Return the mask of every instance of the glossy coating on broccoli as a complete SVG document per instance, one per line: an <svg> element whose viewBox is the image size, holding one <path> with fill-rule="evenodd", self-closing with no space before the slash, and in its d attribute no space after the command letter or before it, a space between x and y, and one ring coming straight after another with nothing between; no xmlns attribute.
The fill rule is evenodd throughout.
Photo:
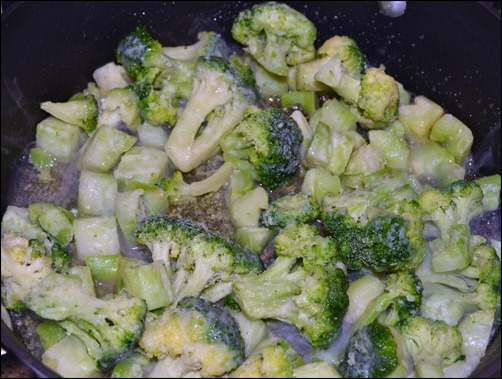
<svg viewBox="0 0 502 379"><path fill-rule="evenodd" d="M263 264L258 255L242 248L235 243L208 229L204 225L185 219L177 219L163 215L155 215L146 219L139 224L136 231L136 238L138 242L147 246L150 250L154 261L163 260L168 267L168 271L172 271L171 279L175 296L178 300L186 296L199 296L203 290L218 283L229 282L237 276L253 273L260 273L263 269Z"/></svg>
<svg viewBox="0 0 502 379"><path fill-rule="evenodd" d="M292 177L298 170L301 158L300 150L303 137L300 129L295 121L276 108L260 109L251 106L246 112L243 119L232 132L222 140L221 146L226 160L232 161L239 160L249 160L254 167L258 180L269 189L274 189Z"/></svg>
<svg viewBox="0 0 502 379"><path fill-rule="evenodd" d="M318 50L318 54L321 58L327 56L332 57L338 54L344 67L349 75L357 79L360 79L367 64L365 55L361 50L355 40L347 36L343 36L335 35L324 42L322 46Z"/></svg>
<svg viewBox="0 0 502 379"><path fill-rule="evenodd" d="M82 339L86 345L90 355L96 361L99 368L104 371L111 367L127 352L136 344L142 334L147 309L145 301L137 298L116 297L106 300L93 297L86 293L80 280L62 274L52 273L45 277L39 285L33 288L25 298L26 306L40 316L46 319L60 321L69 334L73 334Z"/></svg>
<svg viewBox="0 0 502 379"><path fill-rule="evenodd" d="M392 333L388 327L375 321L369 325L365 325L352 336L345 351L344 358L337 367L343 377L350 378L378 378L385 377L391 373L398 365L398 359L397 346Z"/></svg>
<svg viewBox="0 0 502 379"><path fill-rule="evenodd" d="M269 207L261 212L260 219L260 225L268 227L273 227L277 226L284 227L291 223L309 223L314 221L319 215L319 205L313 196L309 196L303 193L299 193L295 194L290 194L279 197L270 203Z"/></svg>
<svg viewBox="0 0 502 379"><path fill-rule="evenodd" d="M226 59L216 56L198 57L191 92L187 102L176 124L164 146L169 158L180 171L188 172L215 155L219 150L220 140L241 121L246 108L255 102L256 96L252 88L248 88L238 73Z"/></svg>
<svg viewBox="0 0 502 379"><path fill-rule="evenodd" d="M139 342L140 347L150 356L155 356L161 358L167 355L174 358L182 355L184 364L196 370L200 369L200 374L204 377L219 376L235 368L244 361L244 343L237 323L229 311L203 299L191 297L185 297L179 301L174 309L168 309L157 319L147 326Z"/></svg>
<svg viewBox="0 0 502 379"><path fill-rule="evenodd" d="M335 250L329 240L316 233L313 226L292 224L279 234L275 241L277 259L260 275L244 277L235 281L233 288L236 300L243 312L252 319L264 319L271 318L284 321L297 327L300 333L305 336L314 347L326 348L339 333L342 319L348 307L348 297L346 293L348 286L348 276L338 265Z"/></svg>
<svg viewBox="0 0 502 379"><path fill-rule="evenodd" d="M232 37L245 46L245 50L270 72L282 76L288 76L288 67L300 63L309 61L315 57L315 48L314 43L317 35L317 31L314 24L298 11L283 3L267 2L242 11L234 21L232 28Z"/></svg>

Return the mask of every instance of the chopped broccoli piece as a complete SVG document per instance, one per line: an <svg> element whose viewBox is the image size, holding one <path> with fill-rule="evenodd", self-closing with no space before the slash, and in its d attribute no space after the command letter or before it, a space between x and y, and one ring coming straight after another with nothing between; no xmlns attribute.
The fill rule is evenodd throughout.
<svg viewBox="0 0 502 379"><path fill-rule="evenodd" d="M364 326L358 330L350 339L347 347L345 351L344 359L339 363L338 368L343 377L352 378L376 378L385 377L391 373L397 367L398 363L397 344L389 327L375 321L370 324Z"/></svg>
<svg viewBox="0 0 502 379"><path fill-rule="evenodd" d="M348 74L357 79L360 79L367 65L365 55L360 49L355 40L347 36L343 36L335 35L324 42L318 50L318 55L321 57L327 56L332 57L338 54L344 67Z"/></svg>
<svg viewBox="0 0 502 379"><path fill-rule="evenodd" d="M233 289L236 300L243 312L251 319L265 319L270 318L284 321L295 326L309 341L315 347L326 348L340 332L342 318L348 306L348 297L346 293L348 286L348 276L338 265L331 239L320 236L315 226L291 224L280 233L274 241L277 258L262 274L243 277L235 281Z"/></svg>
<svg viewBox="0 0 502 379"><path fill-rule="evenodd" d="M292 177L298 170L301 157L301 144L303 139L301 131L296 122L290 117L286 116L283 112L276 108L262 109L253 106L247 109L243 119L235 129L222 140L221 145L226 160L232 162L237 161L236 167L240 167L238 161L247 159L253 166L258 180L267 188L274 189Z"/></svg>
<svg viewBox="0 0 502 379"><path fill-rule="evenodd" d="M284 339L275 337L270 337L259 343L255 348L247 357L245 361L234 371L230 375L231 378L249 378L253 377L280 378L289 378L293 377L294 369L303 365L305 360L293 349L288 341Z"/></svg>
<svg viewBox="0 0 502 379"><path fill-rule="evenodd" d="M12 232L7 232L2 236L1 245L1 259L2 299L7 309L19 312L25 309L25 299L30 290L38 286L44 277L55 271L52 267L53 260L45 253L45 249L41 242L34 240L31 244L27 239Z"/></svg>
<svg viewBox="0 0 502 379"><path fill-rule="evenodd" d="M40 225L44 231L46 231L53 240L62 246L67 246L73 239L73 228L72 224L73 216L70 212L63 208L51 203L42 203L31 203L29 206L29 218L32 222Z"/></svg>
<svg viewBox="0 0 502 379"><path fill-rule="evenodd" d="M165 148L169 157L177 168L184 172L188 172L216 154L219 149L220 140L242 120L245 108L255 102L255 95L252 89L246 87L242 79L227 60L216 56L198 58L192 91L176 125L165 143Z"/></svg>
<svg viewBox="0 0 502 379"><path fill-rule="evenodd" d="M244 342L240 333L238 324L232 316L229 311L203 299L191 297L185 297L179 301L175 308L169 308L162 315L147 326L139 342L139 346L150 356L155 356L161 358L168 356L172 358L182 356L181 364L188 370L198 371L202 377L220 376L239 366L244 360Z"/></svg>
<svg viewBox="0 0 502 379"><path fill-rule="evenodd" d="M182 61L187 61L195 59L201 56L215 55L224 58L228 57L229 53L229 48L221 35L213 31L202 31L197 34L197 41L191 45L183 46L166 46L162 47L162 53L170 58Z"/></svg>
<svg viewBox="0 0 502 379"><path fill-rule="evenodd" d="M48 101L41 104L41 109L42 109L58 119L67 123L81 127L88 135L97 127L98 113L99 113L97 100L93 95L89 94L83 99L75 100L71 100L67 102L57 103Z"/></svg>
<svg viewBox="0 0 502 379"><path fill-rule="evenodd" d="M61 325L71 334L75 335L83 340L92 358L96 361L98 368L104 371L111 367L127 352L131 349L141 336L144 324L146 312L146 304L144 300L133 298L117 297L105 300L88 295L82 287L81 281L68 276L56 273L50 273L36 287L32 288L25 298L26 306L40 316L50 320L61 321Z"/></svg>
<svg viewBox="0 0 502 379"><path fill-rule="evenodd" d="M274 226L284 227L291 223L309 223L314 221L319 215L319 205L315 198L301 193L284 195L274 200L267 209L263 210L260 217L260 224L267 227L276 227Z"/></svg>
<svg viewBox="0 0 502 379"><path fill-rule="evenodd" d="M143 378L143 372L145 368L151 363L151 360L140 352L136 351L130 355L118 362L113 369L111 374L111 378Z"/></svg>
<svg viewBox="0 0 502 379"><path fill-rule="evenodd" d="M288 66L293 66L299 63L308 62L315 57L315 48L314 43L317 36L315 25L302 14L286 4L273 2L267 2L242 11L234 21L231 32L234 39L245 46L244 49L269 71L279 76L287 76L289 70Z"/></svg>
<svg viewBox="0 0 502 379"><path fill-rule="evenodd" d="M142 221L137 227L136 236L138 242L147 246L150 250L154 261L162 260L166 263L173 287L175 302L186 296L200 296L203 290L221 283L229 282L241 275L262 272L263 264L256 254L242 248L236 244L227 240L220 235L207 229L204 225L188 220L183 220L161 215L154 215ZM221 298L229 293L222 293Z"/></svg>

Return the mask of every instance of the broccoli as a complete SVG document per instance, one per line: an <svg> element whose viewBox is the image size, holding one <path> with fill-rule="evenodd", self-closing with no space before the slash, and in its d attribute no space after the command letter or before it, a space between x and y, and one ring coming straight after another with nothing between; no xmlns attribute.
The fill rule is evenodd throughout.
<svg viewBox="0 0 502 379"><path fill-rule="evenodd" d="M341 376L333 363L325 361L314 361L303 365L293 369L293 377L296 378L340 378Z"/></svg>
<svg viewBox="0 0 502 379"><path fill-rule="evenodd" d="M253 351L249 354L244 362L234 371L230 375L231 378L249 378L253 377L276 378L289 378L293 377L294 369L301 366L305 363L302 357L295 351L287 340L276 337L269 337L258 344Z"/></svg>
<svg viewBox="0 0 502 379"><path fill-rule="evenodd" d="M229 162L224 162L215 172L205 179L197 182L187 183L184 181L183 174L179 171L175 171L170 177L161 179L158 184L160 188L166 192L170 203L178 203L178 202L194 200L195 197L209 193L218 191L228 180L234 169L233 164Z"/></svg>
<svg viewBox="0 0 502 379"><path fill-rule="evenodd" d="M375 321L360 328L352 336L345 351L343 360L339 363L338 368L343 377L352 378L379 378L388 376L398 365L398 346L389 327Z"/></svg>
<svg viewBox="0 0 502 379"><path fill-rule="evenodd" d="M73 215L67 210L52 203L31 203L29 206L29 216L30 221L41 226L43 230L49 234L50 238L62 246L67 246L73 239L73 229L72 225Z"/></svg>
<svg viewBox="0 0 502 379"><path fill-rule="evenodd" d="M267 227L272 227L276 226L283 227L291 223L309 223L314 221L319 215L319 205L314 197L306 195L300 192L301 193L284 195L274 200L267 209L263 210L260 217L260 224Z"/></svg>
<svg viewBox="0 0 502 379"><path fill-rule="evenodd" d="M256 5L239 13L238 17L234 20L231 32L233 38L244 46L244 50L254 57L262 66L272 73L281 76L288 76L289 67L314 59L316 53L314 43L317 36L315 25L302 14L286 4L273 2L268 2Z"/></svg>
<svg viewBox="0 0 502 379"><path fill-rule="evenodd" d="M168 138L164 146L169 157L177 168L184 172L191 170L218 153L220 140L241 121L246 107L254 103L255 97L253 90L245 86L242 79L226 59L215 56L197 58L197 67L194 75L192 91L176 125Z"/></svg>
<svg viewBox="0 0 502 379"><path fill-rule="evenodd" d="M236 280L233 287L235 298L242 311L251 319L276 319L294 325L309 341L315 347L326 348L339 333L343 316L348 306L348 297L346 293L348 286L348 276L337 262L335 250L331 240L321 236L315 226L303 224L290 224L274 240L275 251L277 258L262 274L243 277Z"/></svg>
<svg viewBox="0 0 502 379"><path fill-rule="evenodd" d="M138 351L135 351L130 355L118 362L113 369L111 374L111 378L143 378L143 370L152 362L145 355Z"/></svg>
<svg viewBox="0 0 502 379"><path fill-rule="evenodd" d="M69 124L78 126L84 130L88 135L95 130L97 126L98 114L99 112L97 100L93 95L89 94L82 99L72 100L65 102L56 103L48 101L41 103L41 109L47 112L58 119Z"/></svg>
<svg viewBox="0 0 502 379"><path fill-rule="evenodd" d="M419 316L409 317L400 327L399 331L404 338L406 346L413 358L415 369L416 377L444 377L443 369L452 364L465 358L462 353L463 339L462 335L458 328L450 325L440 320L434 320Z"/></svg>
<svg viewBox="0 0 502 379"><path fill-rule="evenodd" d="M364 267L379 272L393 271L417 267L425 256L426 246L422 233L423 228L422 211L416 200L417 195L413 188L399 177L370 184L365 188L346 192L338 196L327 195L324 199L321 209L321 221L326 230L333 235L342 261L346 264L348 268L356 270Z"/></svg>
<svg viewBox="0 0 502 379"><path fill-rule="evenodd" d="M244 343L237 323L229 311L203 299L192 297L185 297L179 301L175 308L169 308L162 315L147 326L138 344L149 357L154 356L161 359L167 356L171 358L181 357L179 364L189 369L199 372L202 377L220 376L239 366L245 360ZM162 372L168 377L179 377L171 376L169 372Z"/></svg>
<svg viewBox="0 0 502 379"><path fill-rule="evenodd" d="M423 285L419 277L411 270L406 270L389 274L383 281L385 287L382 293L375 297L369 302L361 316L357 319L353 325L352 330L356 331L365 325L368 325L377 319L382 322L388 325L399 325L410 317L419 314L422 300Z"/></svg>
<svg viewBox="0 0 502 379"><path fill-rule="evenodd" d="M226 161L235 162L236 167L242 166L242 160L251 162L258 181L270 189L274 189L288 180L296 173L300 165L301 153L302 133L296 122L277 108L262 109L252 106L247 109L243 120L221 142L221 146Z"/></svg>
<svg viewBox="0 0 502 379"><path fill-rule="evenodd" d="M45 253L45 248L42 243L36 240L29 240L12 232L7 232L3 234L1 241L1 261L2 299L7 309L19 312L23 311L25 307L24 301L31 288L37 287L40 283L42 279L54 271L52 267L53 261L48 254Z"/></svg>
<svg viewBox="0 0 502 379"><path fill-rule="evenodd" d="M197 42L191 45L185 46L173 46L175 47L166 46L162 47L163 54L170 58L181 61L189 61L197 58L201 56L208 56L213 55L225 58L229 57L229 48L221 35L213 31L202 31L197 34Z"/></svg>
<svg viewBox="0 0 502 379"><path fill-rule="evenodd" d="M67 330L68 334L74 335L84 342L90 355L96 362L99 369L105 371L113 366L117 361L135 345L142 333L147 309L145 301L137 298L116 297L105 300L88 295L83 288L80 280L63 274L51 273L44 278L37 286L32 288L25 298L25 303L27 307L41 317L46 319L60 321L60 325Z"/></svg>
<svg viewBox="0 0 502 379"><path fill-rule="evenodd" d="M397 118L399 109L399 90L396 81L390 76L385 73L382 69L374 68L369 68L364 74L361 79L361 87L357 103L357 107L362 117L359 121L361 124L371 129L384 127L389 124Z"/></svg>
<svg viewBox="0 0 502 379"><path fill-rule="evenodd" d="M335 35L325 41L318 50L318 54L321 58L327 56L332 57L338 54L344 67L348 74L357 79L360 79L363 74L367 64L365 54L360 49L355 40L347 36L343 36Z"/></svg>
<svg viewBox="0 0 502 379"><path fill-rule="evenodd" d="M188 220L177 219L162 215L155 215L147 218L138 224L136 235L137 242L147 246L150 250L154 261L163 260L167 267L173 287L175 302L186 296L198 296L209 287L213 287L221 283L227 283L239 276L254 273L260 273L263 269L263 264L256 254L244 249L220 235L207 229L204 225ZM220 293L221 298L229 293ZM215 301L220 299L211 299Z"/></svg>

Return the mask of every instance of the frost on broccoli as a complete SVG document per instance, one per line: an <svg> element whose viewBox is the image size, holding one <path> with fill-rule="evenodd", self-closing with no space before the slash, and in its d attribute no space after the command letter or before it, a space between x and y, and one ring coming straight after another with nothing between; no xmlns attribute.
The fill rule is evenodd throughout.
<svg viewBox="0 0 502 379"><path fill-rule="evenodd" d="M348 306L348 297L346 293L348 286L348 277L336 260L336 251L330 239L322 237L314 226L303 224L291 224L278 235L274 242L277 259L261 274L244 277L235 281L233 288L235 298L242 311L251 319L277 319L293 325L305 336L314 347L326 348L339 333L342 319Z"/></svg>
<svg viewBox="0 0 502 379"><path fill-rule="evenodd" d="M242 11L234 21L232 28L232 35L234 39L244 45L244 49L250 54L264 67L273 74L287 77L288 67L312 60L316 54L314 43L317 36L315 25L302 14L284 3L267 2Z"/></svg>
<svg viewBox="0 0 502 379"><path fill-rule="evenodd" d="M240 333L238 324L232 316L229 311L203 299L192 297L185 297L179 301L175 308L169 308L162 315L147 326L139 342L139 346L150 356L154 356L160 359L165 357L178 358L178 365L182 365L185 371L196 371L203 377L220 376L239 366L244 360L244 342ZM161 373L168 377L176 377L167 372Z"/></svg>
<svg viewBox="0 0 502 379"><path fill-rule="evenodd" d="M226 59L215 56L198 58L192 91L175 127L172 131L164 147L169 157L178 169L183 172L188 172L215 155L219 150L220 140L240 122L244 114L244 110L255 101L255 93L243 83L242 79Z"/></svg>
<svg viewBox="0 0 502 379"><path fill-rule="evenodd" d="M252 106L247 109L243 120L222 140L221 145L225 160L232 162L238 168L242 166L242 161L249 161L253 167L258 181L268 188L273 189L284 183L294 175L298 170L301 158L301 144L303 139L301 131L296 122L277 108L262 109Z"/></svg>
<svg viewBox="0 0 502 379"><path fill-rule="evenodd" d="M97 366L103 371L109 369L136 344L142 334L147 309L145 301L137 298L128 298L119 296L106 300L94 297L85 292L81 281L70 276L56 273L50 273L36 287L32 288L25 298L25 305L39 316L46 319L60 321L60 325L70 334L74 335L82 340L86 346L90 356L97 362Z"/></svg>
<svg viewBox="0 0 502 379"><path fill-rule="evenodd" d="M218 299L210 299L216 301L227 295L231 290L230 284L237 276L262 272L263 264L257 255L224 238L220 235L207 229L204 225L188 220L183 220L161 215L154 215L142 221L137 227L136 236L138 242L148 247L151 252L154 261L162 260L166 264L171 280L176 301L186 296L200 296L204 290L212 288L221 287L221 292L217 291Z"/></svg>

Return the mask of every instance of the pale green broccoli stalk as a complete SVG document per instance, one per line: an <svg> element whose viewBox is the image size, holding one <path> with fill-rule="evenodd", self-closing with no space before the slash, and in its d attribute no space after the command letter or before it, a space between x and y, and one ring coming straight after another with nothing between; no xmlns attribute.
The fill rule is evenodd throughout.
<svg viewBox="0 0 502 379"><path fill-rule="evenodd" d="M225 162L212 174L208 177L200 181L190 183L186 183L181 172L176 170L171 177L163 178L158 183L159 187L166 192L170 203L174 204L185 201L190 201L195 200L196 197L212 192L218 191L224 184L228 182L231 175L234 170L234 165L230 162Z"/></svg>
<svg viewBox="0 0 502 379"><path fill-rule="evenodd" d="M90 355L84 342L74 335L67 335L44 351L41 358L42 362L48 367L63 377L72 378L87 378L100 377L102 373L97 366L96 361Z"/></svg>
<svg viewBox="0 0 502 379"><path fill-rule="evenodd" d="M318 106L318 100L316 92L312 91L296 91L290 92L280 95L281 103L284 107L290 107L293 109L299 108L303 110L306 114L310 116L317 110Z"/></svg>
<svg viewBox="0 0 502 379"><path fill-rule="evenodd" d="M340 378L342 377L338 371L333 363L325 361L313 361L315 362L307 363L293 369L293 378Z"/></svg>
<svg viewBox="0 0 502 379"><path fill-rule="evenodd" d="M188 220L183 220L161 215L154 215L140 222L136 231L136 237L138 242L148 247L151 252L154 261L162 260L166 264L173 287L175 302L186 296L198 296L206 289L221 283L232 282L237 276L262 272L263 265L257 254L244 249L214 232L207 229L204 225ZM221 292L220 298L225 297L228 293Z"/></svg>
<svg viewBox="0 0 502 379"><path fill-rule="evenodd" d="M111 378L143 378L143 373L145 369L152 361L142 353L137 350L130 355L119 361L115 366L111 374Z"/></svg>
<svg viewBox="0 0 502 379"><path fill-rule="evenodd" d="M270 203L269 207L261 212L260 219L260 225L268 227L284 227L291 223L312 223L319 215L319 205L316 199L301 192L296 194L289 194L281 196Z"/></svg>
<svg viewBox="0 0 502 379"><path fill-rule="evenodd" d="M44 351L48 350L49 348L62 339L67 335L65 330L57 321L49 320L44 320L38 324L35 329L36 333Z"/></svg>
<svg viewBox="0 0 502 379"><path fill-rule="evenodd" d="M398 119L404 126L407 139L414 142L424 142L429 140L432 127L441 117L445 113L442 107L424 96L416 96L411 104L406 104L399 107L399 112Z"/></svg>
<svg viewBox="0 0 502 379"><path fill-rule="evenodd" d="M255 95L252 89L245 86L241 78L227 60L215 56L198 58L192 91L177 123L167 140L164 147L174 165L181 171L188 172L216 154L219 149L220 140L240 122L244 114L244 109L255 102Z"/></svg>
<svg viewBox="0 0 502 379"><path fill-rule="evenodd" d="M32 222L41 226L43 230L49 234L49 237L62 246L67 246L73 239L73 227L72 223L73 217L72 213L61 207L51 203L33 203L29 205L29 218Z"/></svg>
<svg viewBox="0 0 502 379"><path fill-rule="evenodd" d="M56 103L48 101L41 104L41 109L47 112L56 118L67 123L81 127L88 135L97 127L98 113L99 113L97 100L93 95L89 94L83 99L71 100L66 102Z"/></svg>
<svg viewBox="0 0 502 379"><path fill-rule="evenodd" d="M347 191L340 195L335 196L329 195L325 197L321 209L321 221L326 229L333 237L339 253L340 258L348 268L357 270L364 267L379 272L385 272L417 267L424 257L426 252L426 245L422 234L423 228L422 211L416 200L417 194L407 181L399 176L385 180L354 191Z"/></svg>
<svg viewBox="0 0 502 379"><path fill-rule="evenodd" d="M500 204L501 181L501 177L498 173L493 175L478 178L474 180L480 187L483 193L483 198L482 200L483 208L485 212L497 210Z"/></svg>
<svg viewBox="0 0 502 379"><path fill-rule="evenodd" d="M23 311L25 307L24 301L31 288L37 287L46 276L54 272L52 265L52 259L46 254L44 254L44 248L37 243L31 245L27 239L12 232L7 232L3 234L1 241L1 275L2 285L1 290L3 303L7 309L19 312Z"/></svg>
<svg viewBox="0 0 502 379"><path fill-rule="evenodd" d="M303 358L297 353L286 339L274 337L270 337L259 343L251 353L247 356L245 361L234 371L230 375L231 378L250 378L254 377L279 378L289 378L293 377L294 369L301 366L305 363Z"/></svg>
<svg viewBox="0 0 502 379"><path fill-rule="evenodd" d="M466 159L470 152L474 139L472 132L465 124L451 114L444 114L439 120L435 122L430 131L430 140L440 143L448 152L454 156L456 164L464 164Z"/></svg>
<svg viewBox="0 0 502 379"><path fill-rule="evenodd" d="M389 327L376 321L362 327L355 332L349 340L348 344L345 351L343 360L339 363L337 367L343 377L352 378L378 378L385 377L392 373L397 367L399 362L398 355L398 346Z"/></svg>
<svg viewBox="0 0 502 379"><path fill-rule="evenodd" d="M404 338L407 347L413 358L416 376L425 378L430 377L444 377L444 368L456 362L465 359L462 351L463 343L463 338L461 333L458 328L447 324L443 321L431 319L419 316L415 316L407 319L401 326L399 330Z"/></svg>
<svg viewBox="0 0 502 379"><path fill-rule="evenodd" d="M332 242L329 238L321 237L314 226L293 224L283 230L274 241L277 258L262 274L243 277L235 281L233 288L236 301L243 312L251 319L276 319L294 325L299 331L315 347L326 348L340 332L342 318L348 306L348 298L346 292L348 285L348 276L338 264Z"/></svg>
<svg viewBox="0 0 502 379"><path fill-rule="evenodd" d="M352 330L356 331L365 325L369 325L374 321L379 319L389 325L399 325L410 317L419 314L422 300L423 285L419 277L411 270L406 270L393 273L388 275L383 281L385 288L382 293L371 300L366 307L362 315L357 319L353 325Z"/></svg>
<svg viewBox="0 0 502 379"><path fill-rule="evenodd" d="M293 177L299 168L301 156L301 145L303 138L302 133L295 120L285 114L277 108L262 109L252 106L247 109L243 120L221 142L221 146L226 161L233 162L237 168L243 165L242 161L249 161L253 166L257 180L270 189L274 189Z"/></svg>
<svg viewBox="0 0 502 379"><path fill-rule="evenodd" d="M229 311L203 299L191 297L185 297L179 301L176 307L167 309L162 315L147 326L139 341L139 345L149 357L154 356L161 359L167 356L172 358L183 357L181 364L188 370L197 371L203 377L220 376L238 367L244 360L244 342L240 333L238 324L232 316ZM164 372L169 377L176 377Z"/></svg>
<svg viewBox="0 0 502 379"><path fill-rule="evenodd" d="M312 60L316 54L314 43L317 36L315 25L302 14L284 3L268 2L256 5L239 13L238 17L234 20L231 33L233 38L244 46L244 50L254 57L257 61L269 71L279 76L287 76L289 67L294 65Z"/></svg>
<svg viewBox="0 0 502 379"><path fill-rule="evenodd" d="M117 297L105 300L88 295L83 288L80 280L61 274L51 273L29 292L25 299L26 306L41 317L52 320L61 321L61 325L71 334L81 338L85 344L91 357L96 361L98 368L104 371L110 368L127 352L133 347L140 337L143 329L147 307L145 301L137 298Z"/></svg>
<svg viewBox="0 0 502 379"><path fill-rule="evenodd" d="M140 118L139 99L131 86L124 88L114 88L107 91L100 101L100 107L101 113L99 117L99 124L108 123L110 122L102 120L111 120L116 117L117 121L121 121L131 130L135 131L141 120Z"/></svg>
<svg viewBox="0 0 502 379"><path fill-rule="evenodd" d="M50 175L50 168L55 161L67 163L71 160L81 144L82 138L82 132L80 127L60 120L54 117L49 116L37 124L36 129L36 147L31 150L30 155L32 161L43 175L47 170Z"/></svg>

